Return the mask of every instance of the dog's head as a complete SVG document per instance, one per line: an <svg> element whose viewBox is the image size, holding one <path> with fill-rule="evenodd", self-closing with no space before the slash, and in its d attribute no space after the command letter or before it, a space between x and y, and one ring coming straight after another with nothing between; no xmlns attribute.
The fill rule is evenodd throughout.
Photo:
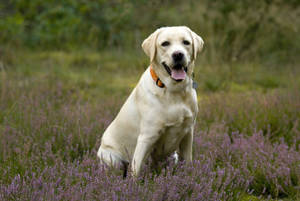
<svg viewBox="0 0 300 201"><path fill-rule="evenodd" d="M202 49L204 43L201 37L192 31L188 27L182 26L178 26L174 27L164 27L157 30L153 33L143 42L142 47L145 52L150 58L151 64L157 69L155 69L158 73L164 77L170 77L173 81L179 82L185 80L186 76L192 74L193 70L193 65L197 55Z"/></svg>

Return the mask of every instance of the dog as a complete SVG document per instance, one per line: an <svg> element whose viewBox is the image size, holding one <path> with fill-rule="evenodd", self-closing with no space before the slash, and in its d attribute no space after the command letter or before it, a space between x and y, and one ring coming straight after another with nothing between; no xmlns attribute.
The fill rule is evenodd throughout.
<svg viewBox="0 0 300 201"><path fill-rule="evenodd" d="M101 161L110 166L115 167L121 167L124 171L124 177L126 177L127 167L131 161L132 175L138 176L146 159L151 156L154 163L164 160L173 153L178 153L179 160L192 161L192 148L194 127L198 110L197 98L196 91L193 86L193 79L194 63L198 53L203 49L204 42L202 38L187 27L183 26L176 26L172 27L163 27L158 29L142 42L142 48L146 54L150 59L150 65L143 74L138 83L124 104L115 118L105 131L102 137L100 147L97 154Z"/></svg>

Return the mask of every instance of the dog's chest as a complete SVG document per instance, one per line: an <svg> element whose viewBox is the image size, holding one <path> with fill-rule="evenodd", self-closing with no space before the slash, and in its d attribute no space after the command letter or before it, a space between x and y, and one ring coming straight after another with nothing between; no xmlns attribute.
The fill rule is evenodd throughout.
<svg viewBox="0 0 300 201"><path fill-rule="evenodd" d="M163 103L161 108L164 125L166 127L182 128L193 123L193 121L197 112L197 102L192 95L192 94L188 93L188 94L180 96L168 96Z"/></svg>
<svg viewBox="0 0 300 201"><path fill-rule="evenodd" d="M180 129L192 123L193 121L194 115L191 107L188 106L184 104L171 104L173 105L169 105L164 111L165 114L163 116L165 117L164 121L164 126L165 128L172 127Z"/></svg>
<svg viewBox="0 0 300 201"><path fill-rule="evenodd" d="M195 112L192 107L184 104L173 104L168 106L163 115L165 117L163 127L160 132L160 138L157 143L155 147L154 154L162 156L167 155L175 151L178 147L180 142L186 134L190 132L194 125L195 116Z"/></svg>

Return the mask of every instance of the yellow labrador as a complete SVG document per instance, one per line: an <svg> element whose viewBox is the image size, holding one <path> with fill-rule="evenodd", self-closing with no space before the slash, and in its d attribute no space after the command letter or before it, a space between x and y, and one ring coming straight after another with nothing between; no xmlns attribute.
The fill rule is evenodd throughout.
<svg viewBox="0 0 300 201"><path fill-rule="evenodd" d="M145 52L150 58L150 65L143 74L137 85L134 89L116 117L106 130L103 135L100 147L97 154L101 161L111 166L120 166L124 168L124 176L126 176L127 166L130 161L132 170L134 176L139 175L143 163L148 156L151 156L154 162L163 160L168 156L177 151L181 160L192 161L192 147L194 126L196 117L198 111L196 90L193 87L192 74L197 53L201 51L204 43L202 38L185 26L177 26L175 27L166 27L160 28L153 33L143 42L142 47Z"/></svg>

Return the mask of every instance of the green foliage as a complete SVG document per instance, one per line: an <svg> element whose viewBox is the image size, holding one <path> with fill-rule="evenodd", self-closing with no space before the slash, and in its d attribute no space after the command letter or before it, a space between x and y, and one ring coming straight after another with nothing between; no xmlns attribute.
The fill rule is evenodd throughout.
<svg viewBox="0 0 300 201"><path fill-rule="evenodd" d="M81 0L77 1L73 0L60 1L56 0L11 0L1 4L1 8L3 15L0 19L0 42L8 44L26 46L41 49L69 49L73 48L80 49L85 47L100 49L116 47L124 49L140 47L142 40L150 33L160 26L185 25L189 26L204 38L206 50L205 55L207 61L214 62L229 62L251 60L262 60L274 64L281 62L296 63L298 57L296 53L300 51L300 45L298 12L300 3L295 0L286 1L282 0L276 0L252 1L248 0L238 1L231 0L221 1L204 0L200 1L191 0L187 1L156 1L118 0L114 1L104 0L89 1Z"/></svg>
<svg viewBox="0 0 300 201"><path fill-rule="evenodd" d="M1 19L2 40L6 42L19 42L29 46L43 48L65 48L75 46L85 46L85 45L102 48L111 45L117 45L123 36L122 31L128 31L128 25L131 13L131 6L125 1L118 1L114 2L106 1L71 1L73 0L61 1L50 0L42 1L40 0L28 1L13 0L8 3L13 9L13 13L8 15L3 19ZM16 29L16 34L21 33L23 38L16 38L14 41L10 36L15 34ZM23 31L18 31L20 29Z"/></svg>

